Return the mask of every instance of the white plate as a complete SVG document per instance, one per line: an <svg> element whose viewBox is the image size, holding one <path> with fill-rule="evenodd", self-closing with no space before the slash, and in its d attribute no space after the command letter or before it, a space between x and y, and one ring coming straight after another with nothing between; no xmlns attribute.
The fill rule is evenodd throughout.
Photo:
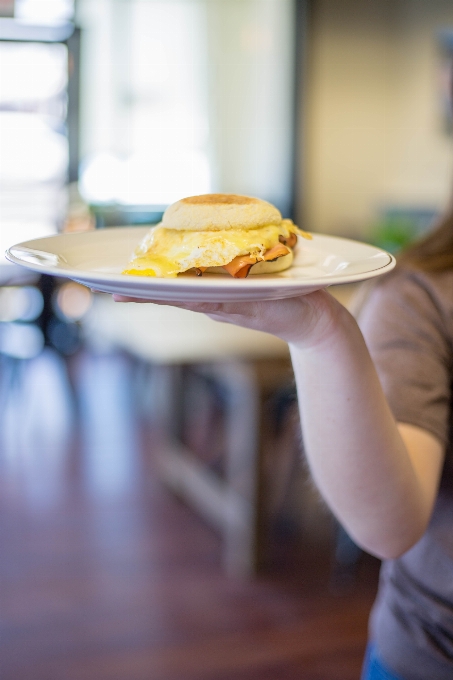
<svg viewBox="0 0 453 680"><path fill-rule="evenodd" d="M119 227L83 233L63 234L24 242L11 247L6 251L6 256L10 261L41 273L70 278L96 290L149 299L183 301L191 300L204 301L223 301L285 298L307 293L336 284L351 283L381 275L393 269L395 261L392 255L371 245L333 236L314 234L312 241L299 238L293 265L290 269L277 274L256 276L251 275L246 279L234 279L228 275L206 274L202 277L184 275L171 279L122 275L121 271L126 267L133 251L150 228L146 227Z"/></svg>

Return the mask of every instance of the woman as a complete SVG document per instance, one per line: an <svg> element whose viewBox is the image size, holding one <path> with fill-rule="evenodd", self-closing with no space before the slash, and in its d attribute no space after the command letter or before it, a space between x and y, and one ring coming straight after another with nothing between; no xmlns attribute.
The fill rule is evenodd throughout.
<svg viewBox="0 0 453 680"><path fill-rule="evenodd" d="M373 286L357 322L353 316L325 290L286 300L246 303L176 303L181 307L208 314L213 319L272 333L289 343L297 387L305 450L314 481L330 508L358 545L383 560L379 592L371 617L369 646L363 679L445 680L453 678L453 447L451 401L453 322L453 211L434 233L404 255L396 269Z"/></svg>

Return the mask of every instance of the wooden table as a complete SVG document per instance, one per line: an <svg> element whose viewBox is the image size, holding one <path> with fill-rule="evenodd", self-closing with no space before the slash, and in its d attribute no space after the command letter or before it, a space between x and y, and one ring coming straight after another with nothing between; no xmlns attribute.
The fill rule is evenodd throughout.
<svg viewBox="0 0 453 680"><path fill-rule="evenodd" d="M236 576L250 576L256 573L261 563L263 548L263 510L262 465L266 445L268 424L263 406L268 396L292 380L292 371L287 344L271 335L216 322L202 315L174 308L149 304L118 304L107 295L96 295L91 313L85 323L85 331L91 340L125 350L153 366L153 389L156 396L159 426L164 433L164 442L158 462L159 473L163 482L220 531L223 539L223 564L227 573ZM175 424L180 406L181 386L181 369L187 365L200 374L220 383L226 398L226 420L227 446L222 478L208 468L178 440ZM339 297L348 296L348 290L343 287Z"/></svg>

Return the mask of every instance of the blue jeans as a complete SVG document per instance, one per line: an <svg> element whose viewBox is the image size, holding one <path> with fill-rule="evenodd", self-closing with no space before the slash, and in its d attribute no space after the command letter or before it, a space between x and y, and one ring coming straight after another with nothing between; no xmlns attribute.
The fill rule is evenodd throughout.
<svg viewBox="0 0 453 680"><path fill-rule="evenodd" d="M361 680L405 680L400 676L396 675L382 664L377 655L376 649L373 644L369 644L367 648L366 655L362 672Z"/></svg>

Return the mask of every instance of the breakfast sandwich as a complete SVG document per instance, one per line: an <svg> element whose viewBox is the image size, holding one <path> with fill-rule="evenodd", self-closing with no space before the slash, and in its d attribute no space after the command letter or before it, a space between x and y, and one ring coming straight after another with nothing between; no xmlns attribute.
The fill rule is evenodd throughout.
<svg viewBox="0 0 453 680"><path fill-rule="evenodd" d="M290 267L293 260L293 251L299 235L308 238L312 237L296 227L290 219L283 219L277 208L262 199L232 194L208 194L184 198L169 206L164 213L161 223L151 229L137 248L131 261L123 273L136 276L173 277L186 272L193 272L200 276L206 272L229 274L235 278L244 278L251 274L264 274L280 272Z"/></svg>

